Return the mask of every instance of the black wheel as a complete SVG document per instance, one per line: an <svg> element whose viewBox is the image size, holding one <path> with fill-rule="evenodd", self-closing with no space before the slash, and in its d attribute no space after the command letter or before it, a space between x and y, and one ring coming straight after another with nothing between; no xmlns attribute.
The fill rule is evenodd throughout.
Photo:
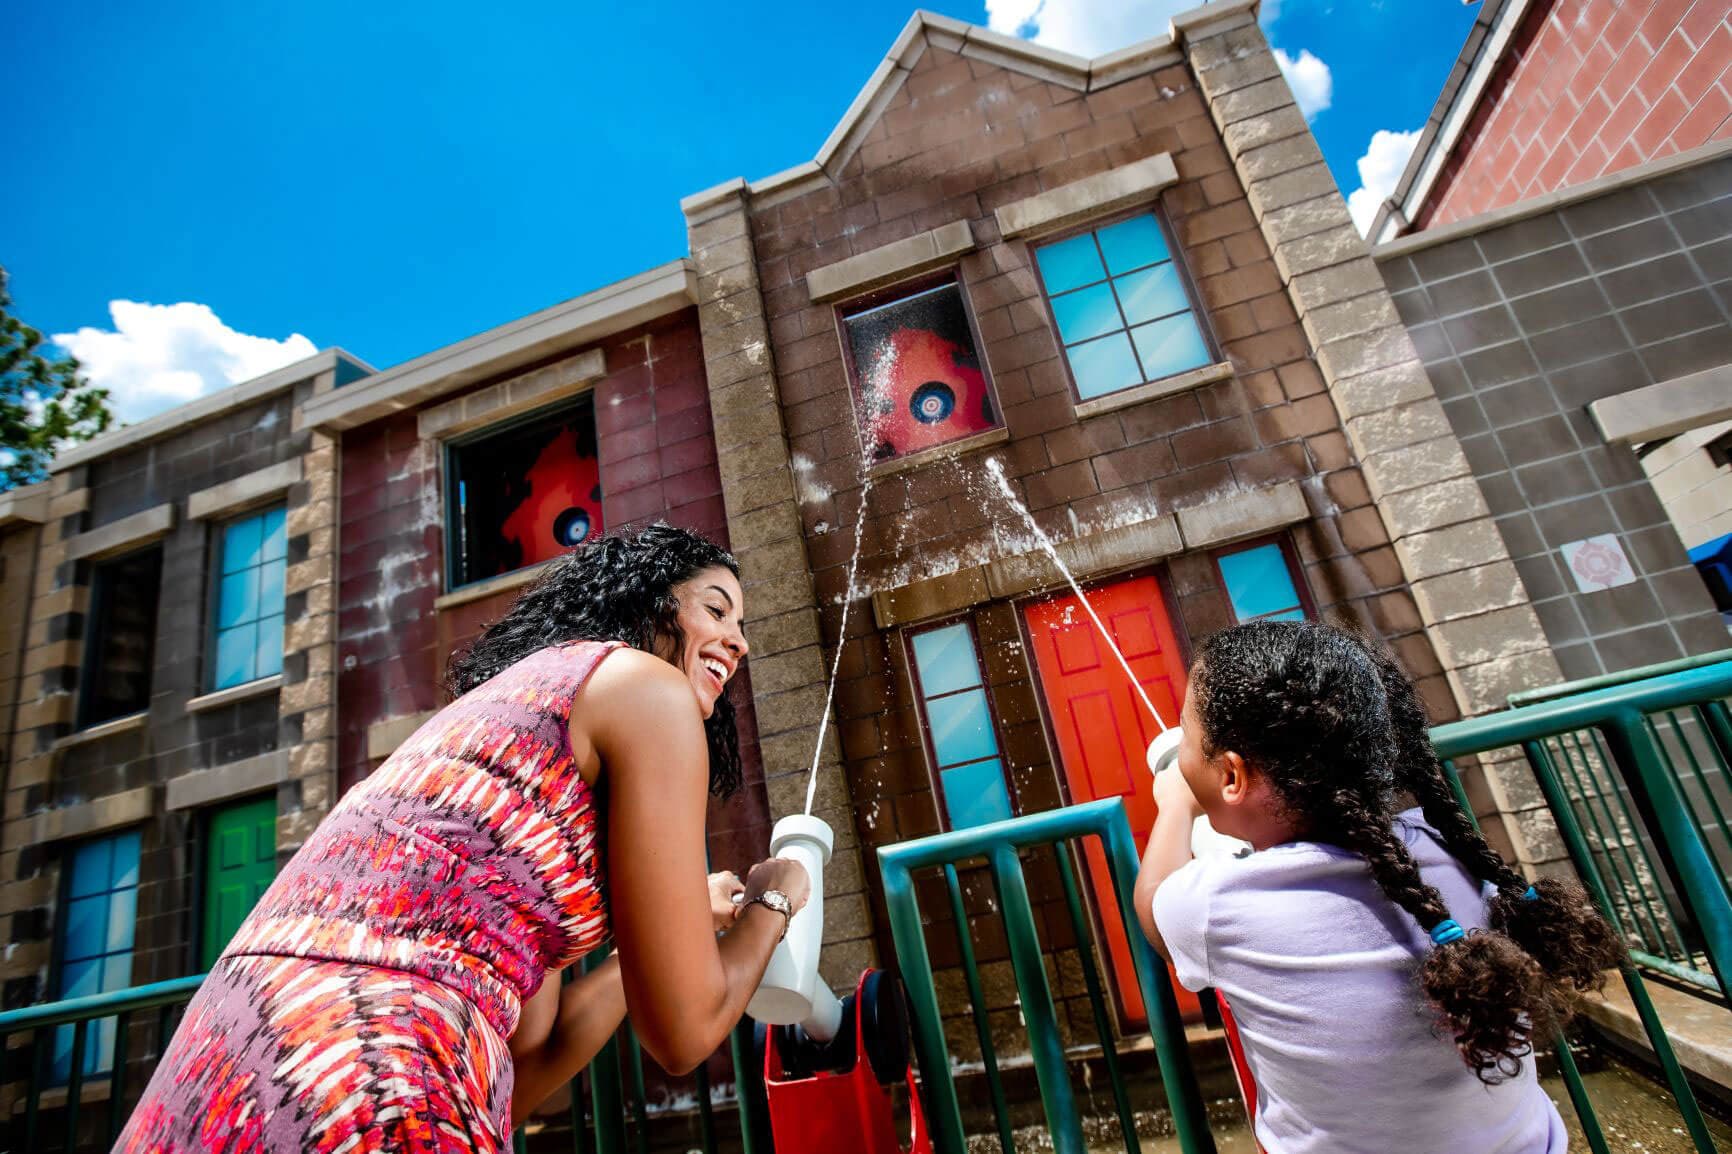
<svg viewBox="0 0 1732 1154"><path fill-rule="evenodd" d="M894 1085L904 1079L911 1060L911 1042L906 1002L900 981L886 972L874 970L868 975L862 988L861 1027L864 1034L864 1049L873 1073L882 1086Z"/></svg>

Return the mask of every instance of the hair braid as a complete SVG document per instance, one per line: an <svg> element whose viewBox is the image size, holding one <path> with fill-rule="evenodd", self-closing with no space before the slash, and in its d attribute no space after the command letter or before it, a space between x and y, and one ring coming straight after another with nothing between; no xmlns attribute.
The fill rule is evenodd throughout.
<svg viewBox="0 0 1732 1154"><path fill-rule="evenodd" d="M1334 836L1329 839L1365 859L1380 890L1416 920L1422 929L1430 931L1451 916L1441 894L1423 881L1417 864L1387 819L1387 812L1346 790L1341 790L1331 798L1328 808L1332 821Z"/></svg>

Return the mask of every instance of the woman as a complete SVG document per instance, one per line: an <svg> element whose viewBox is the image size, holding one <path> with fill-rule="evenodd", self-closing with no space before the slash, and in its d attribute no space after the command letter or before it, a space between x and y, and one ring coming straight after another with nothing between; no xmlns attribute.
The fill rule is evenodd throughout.
<svg viewBox="0 0 1732 1154"><path fill-rule="evenodd" d="M118 1144L125 1151L331 1150L500 1151L509 1145L516 1073L531 1105L586 1064L628 1009L643 1049L672 1073L688 1072L715 1049L740 1017L809 882L798 863L772 858L749 872L736 919L728 877L705 884L705 796L739 787L739 752L724 687L747 652L736 563L728 553L687 531L660 525L592 542L558 563L452 665L447 685L459 696L336 806L262 898L199 990ZM612 934L618 959L560 990L559 972Z"/></svg>

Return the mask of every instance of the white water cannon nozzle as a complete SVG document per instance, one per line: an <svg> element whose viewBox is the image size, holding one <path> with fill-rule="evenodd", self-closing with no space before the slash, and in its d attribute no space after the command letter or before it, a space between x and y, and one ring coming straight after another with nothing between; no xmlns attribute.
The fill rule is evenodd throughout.
<svg viewBox="0 0 1732 1154"><path fill-rule="evenodd" d="M771 855L799 861L808 873L812 891L806 905L790 920L786 935L773 954L759 988L747 1008L747 1013L758 1021L774 1025L803 1025L811 1036L823 1042L833 1038L841 1023L841 1003L818 974L818 962L823 932L824 868L833 853L834 833L824 820L803 813L780 818L773 830L770 846Z"/></svg>
<svg viewBox="0 0 1732 1154"><path fill-rule="evenodd" d="M1146 757L1148 766L1152 774L1158 774L1166 769L1176 767L1177 756L1183 735L1178 725L1161 732L1148 746Z"/></svg>

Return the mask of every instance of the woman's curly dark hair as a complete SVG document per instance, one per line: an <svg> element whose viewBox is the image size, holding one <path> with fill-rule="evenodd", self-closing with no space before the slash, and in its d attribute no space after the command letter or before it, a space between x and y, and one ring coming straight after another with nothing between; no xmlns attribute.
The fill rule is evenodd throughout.
<svg viewBox="0 0 1732 1154"><path fill-rule="evenodd" d="M609 534L576 549L555 563L515 601L510 610L450 661L444 686L453 697L464 694L528 655L548 646L571 640L621 641L645 652L656 653L658 637L672 638L677 653L684 643L677 617L679 606L672 589L706 569L720 566L739 576L738 564L730 553L692 531L658 523L634 532ZM710 793L726 799L741 787L742 774L733 706L724 693L705 724L710 764Z"/></svg>
<svg viewBox="0 0 1732 1154"><path fill-rule="evenodd" d="M1438 890L1426 884L1393 823L1397 790L1411 792L1449 850L1473 875L1499 889L1491 905L1491 928L1430 949L1419 968L1418 982L1470 1068L1487 1084L1515 1076L1534 1042L1568 1017L1576 991L1596 987L1624 952L1614 933L1576 884L1550 879L1536 883L1537 898L1527 899L1528 882L1488 846L1468 815L1459 808L1429 740L1423 705L1390 654L1340 629L1313 622L1259 621L1223 630L1202 643L1191 672L1191 688L1207 754L1231 750L1267 777L1302 837L1339 846L1363 857L1381 891L1429 932L1451 916Z"/></svg>

